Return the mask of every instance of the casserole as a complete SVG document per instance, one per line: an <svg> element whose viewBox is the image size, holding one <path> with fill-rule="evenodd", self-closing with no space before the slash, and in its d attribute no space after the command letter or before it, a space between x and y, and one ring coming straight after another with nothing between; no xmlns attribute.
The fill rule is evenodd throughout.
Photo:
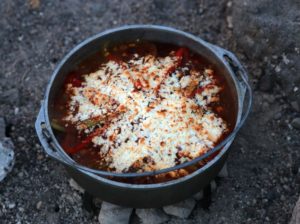
<svg viewBox="0 0 300 224"><path fill-rule="evenodd" d="M234 55L228 51L206 42L190 34L171 28L159 26L147 25L134 25L119 28L107 31L88 39L76 47L64 58L55 71L49 83L43 104L36 122L36 130L39 138L45 150L49 155L65 165L70 175L85 189L92 194L112 203L133 207L157 207L177 202L186 198L194 194L210 182L217 174L224 164L228 155L229 147L233 140L237 132L243 124L249 112L251 105L252 96L246 72ZM180 46L184 46L204 57L213 65L218 73L223 75L233 93L232 97L237 106L237 110L231 112L236 114L236 119L235 126L231 133L222 141L210 150L195 159L180 164L175 166L157 170L141 172L129 172L123 173L92 169L77 163L65 152L57 140L54 134L50 123L51 113L50 106L55 100L55 93L61 89L66 76L74 67L78 63L94 53L98 50L108 45L137 40L135 39L173 44ZM151 178L155 176L192 166L206 159L205 165L193 172L187 175L175 180L166 181L161 183L139 184L134 184L135 180L142 178Z"/></svg>

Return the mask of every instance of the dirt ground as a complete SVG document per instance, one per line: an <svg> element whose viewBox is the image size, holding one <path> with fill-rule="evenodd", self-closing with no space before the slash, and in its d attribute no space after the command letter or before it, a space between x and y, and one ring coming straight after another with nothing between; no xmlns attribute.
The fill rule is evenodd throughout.
<svg viewBox="0 0 300 224"><path fill-rule="evenodd" d="M109 28L116 27L126 24L157 24L171 26L194 34L208 41L235 52L248 70L254 93L254 102L251 114L232 146L232 150L228 160L229 177L221 180L208 208L198 205L188 220L173 218L168 223L273 223L288 223L294 206L300 194L300 132L296 117L300 117L300 34L300 3L296 0L281 1L235 0L231 1L187 0L183 1L135 0L120 1L116 0L89 1L71 0L58 1L30 0L31 4L25 1L1 0L0 8L0 116L5 118L7 125L6 132L15 145L16 162L12 171L0 185L0 223L35 223L98 223L97 216L99 209L90 209L87 202L89 198L71 189L68 178L62 166L46 156L39 144L34 128L34 124L47 83L55 67L62 57L85 38Z"/></svg>

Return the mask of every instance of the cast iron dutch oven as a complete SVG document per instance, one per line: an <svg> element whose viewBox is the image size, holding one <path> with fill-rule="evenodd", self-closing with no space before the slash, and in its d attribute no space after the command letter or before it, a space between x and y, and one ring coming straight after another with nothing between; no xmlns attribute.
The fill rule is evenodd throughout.
<svg viewBox="0 0 300 224"><path fill-rule="evenodd" d="M37 134L46 153L50 156L63 164L72 178L76 180L84 189L93 195L112 203L124 206L139 208L144 208L159 207L178 202L187 198L196 193L213 180L223 166L227 158L229 151L229 147L237 133L243 124L249 112L251 106L252 96L246 72L237 59L232 53L188 33L171 28L162 26L146 25L131 25L109 30L96 35L86 40L74 48L60 63L54 72L48 85L42 105L35 124ZM180 46L184 46L204 57L214 66L218 74L222 74L227 80L231 89L234 93L234 99L237 105L236 118L236 124L235 128L231 134L217 146L202 156L191 161L177 166L152 172L136 173L114 173L87 168L77 163L65 153L55 137L51 128L50 123L51 116L49 108L54 99L54 95L63 85L64 80L66 76L79 62L108 45L137 40L137 39L151 41L174 44ZM111 180L110 177L127 178L131 178L154 175L186 167L196 163L210 156L216 152L220 152L203 167L184 177L166 182L153 184L130 184Z"/></svg>

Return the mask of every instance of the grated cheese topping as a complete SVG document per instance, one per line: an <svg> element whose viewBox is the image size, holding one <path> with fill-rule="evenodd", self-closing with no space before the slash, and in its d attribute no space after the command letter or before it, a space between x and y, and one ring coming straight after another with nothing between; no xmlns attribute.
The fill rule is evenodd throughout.
<svg viewBox="0 0 300 224"><path fill-rule="evenodd" d="M68 105L68 113L64 120L75 125L79 132L87 134L92 133L96 129L106 124L104 132L93 137L92 141L96 150L99 150L99 156L114 172L126 172L133 171L137 172L157 170L174 166L196 158L212 148L227 130L226 122L210 109L209 104L219 101L219 93L221 89L214 78L212 69L206 69L202 71L197 71L187 63L184 67L178 66L181 58L172 53L165 57L156 57L152 55L140 56L135 54L133 58L127 62L118 62L111 60L101 66L98 71L85 75L83 84L79 87L68 85L68 91L71 96ZM96 121L97 125L87 125L90 120Z"/></svg>

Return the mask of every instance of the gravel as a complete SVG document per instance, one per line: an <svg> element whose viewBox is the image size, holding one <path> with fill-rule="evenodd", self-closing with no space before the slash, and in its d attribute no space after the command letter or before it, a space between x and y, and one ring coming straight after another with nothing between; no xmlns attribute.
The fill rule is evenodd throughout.
<svg viewBox="0 0 300 224"><path fill-rule="evenodd" d="M292 126L296 129L300 130L300 117L296 117L298 118L294 118L291 123Z"/></svg>
<svg viewBox="0 0 300 224"><path fill-rule="evenodd" d="M277 0L235 0L205 1L187 0L181 1L137 0L119 1L115 0L91 1L70 0L62 1L42 1L33 7L26 1L17 1L1 0L0 5L0 93L0 116L4 118L7 126L5 132L14 144L15 164L13 169L0 184L0 221L5 224L26 223L42 224L47 223L89 223L98 224L99 206L88 211L83 206L83 201L90 201L79 192L71 187L63 166L45 155L37 140L34 128L34 122L49 79L56 65L73 47L88 37L106 29L126 24L148 23L166 25L187 31L234 52L245 66L249 73L249 78L254 91L253 107L249 118L232 145L227 164L229 177L217 180L219 190L197 202L191 215L185 220L172 215L167 223L228 223L232 224L289 223L293 209L299 196L300 182L299 164L300 158L300 131L291 125L292 120L300 116L292 102L299 102L300 86L300 64L299 60L300 48L299 14L300 6L296 0L281 1ZM267 87L262 87L267 76L273 77ZM270 101L262 96L266 94L272 96ZM9 209L9 203L15 203L15 207ZM41 201L41 207L37 208L37 204ZM273 116L280 111L280 116ZM270 196L269 191L275 193Z"/></svg>

